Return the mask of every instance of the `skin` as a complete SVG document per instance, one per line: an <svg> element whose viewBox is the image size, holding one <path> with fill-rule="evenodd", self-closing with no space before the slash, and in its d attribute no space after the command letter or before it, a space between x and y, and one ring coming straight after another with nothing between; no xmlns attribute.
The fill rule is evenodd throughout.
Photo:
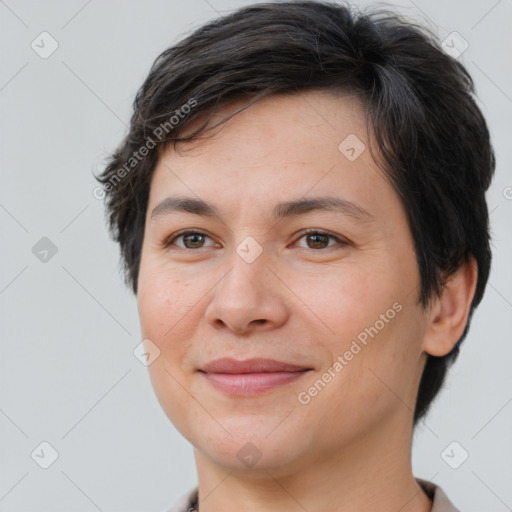
<svg viewBox="0 0 512 512"><path fill-rule="evenodd" d="M234 511L313 511L340 512L368 510L414 512L431 510L431 502L414 479L411 466L412 415L426 354L442 355L449 352L464 330L476 282L476 268L473 259L450 278L441 297L425 310L417 303L420 278L406 213L398 196L370 155L362 106L355 98L317 91L268 97L257 102L228 121L208 139L163 151L152 177L139 277L138 302L142 336L158 346L161 355L149 366L151 381L162 407L176 428L193 444L197 469L201 512ZM212 387L198 370L204 363L222 357L241 359L263 357L305 365L314 369L297 380L252 397L232 397ZM277 202L320 196L342 197L362 207L372 216L366 223L337 211L316 211L275 221L269 216ZM308 403L299 403L298 396L321 378L364 329L371 327L397 302L401 308ZM154 207L171 194L205 200L220 209L220 219L179 211L150 219ZM352 162L337 147L350 134L355 134L367 148ZM237 246L249 236L256 240L263 252L250 264L236 252ZM245 449L262 456L252 468L236 455L249 442ZM183 229L198 230L206 236L198 239L171 236ZM332 238L303 234L309 228L325 230L346 243ZM244 103L235 102L218 112L223 116Z"/></svg>

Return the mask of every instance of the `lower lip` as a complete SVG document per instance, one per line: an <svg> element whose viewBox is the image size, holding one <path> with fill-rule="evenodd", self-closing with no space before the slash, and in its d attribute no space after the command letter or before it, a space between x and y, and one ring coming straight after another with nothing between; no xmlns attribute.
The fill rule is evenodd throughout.
<svg viewBox="0 0 512 512"><path fill-rule="evenodd" d="M203 374L210 384L217 389L231 395L240 396L254 395L294 381L305 375L310 370L303 370L305 371L289 372L254 373L240 374L231 374L203 373Z"/></svg>

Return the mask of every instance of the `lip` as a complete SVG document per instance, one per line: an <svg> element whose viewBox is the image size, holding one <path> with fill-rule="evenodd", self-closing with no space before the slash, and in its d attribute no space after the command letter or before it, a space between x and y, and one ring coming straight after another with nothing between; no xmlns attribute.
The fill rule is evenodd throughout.
<svg viewBox="0 0 512 512"><path fill-rule="evenodd" d="M257 373L284 372L295 372L313 369L311 367L273 360L272 359L256 358L240 361L230 358L224 358L212 361L203 366L200 370L207 373L238 374Z"/></svg>
<svg viewBox="0 0 512 512"><path fill-rule="evenodd" d="M207 363L200 371L211 385L217 389L233 396L246 396L255 395L295 381L309 372L312 368L269 359L252 359L241 361L229 358L224 358Z"/></svg>

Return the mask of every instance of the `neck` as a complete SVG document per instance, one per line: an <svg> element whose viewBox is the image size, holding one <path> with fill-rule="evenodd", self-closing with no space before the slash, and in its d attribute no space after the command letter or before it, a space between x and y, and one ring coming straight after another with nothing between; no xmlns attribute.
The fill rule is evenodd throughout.
<svg viewBox="0 0 512 512"><path fill-rule="evenodd" d="M432 502L424 493L412 474L410 447L411 447L412 427L400 417L379 429L378 433L363 435L336 449L330 449L328 453L317 451L288 466L273 466L257 464L251 470L222 466L195 448L195 456L198 474L199 490L199 512L233 512L241 510L248 512L291 512L307 510L321 510L325 512L354 512L362 510L378 510L382 512L430 512Z"/></svg>

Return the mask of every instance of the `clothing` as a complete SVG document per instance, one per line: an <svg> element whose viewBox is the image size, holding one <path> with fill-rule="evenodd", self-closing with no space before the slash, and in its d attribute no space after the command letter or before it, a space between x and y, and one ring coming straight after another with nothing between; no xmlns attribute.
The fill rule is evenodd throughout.
<svg viewBox="0 0 512 512"><path fill-rule="evenodd" d="M461 512L456 508L455 508L441 488L430 482L417 478L416 480L433 503L431 512ZM198 487L196 487L187 492L172 508L167 510L166 512L196 512L197 508Z"/></svg>
<svg viewBox="0 0 512 512"><path fill-rule="evenodd" d="M448 498L441 488L430 482L426 481L422 479L416 478L417 483L419 484L427 495L433 502L431 512L461 512L453 504Z"/></svg>

